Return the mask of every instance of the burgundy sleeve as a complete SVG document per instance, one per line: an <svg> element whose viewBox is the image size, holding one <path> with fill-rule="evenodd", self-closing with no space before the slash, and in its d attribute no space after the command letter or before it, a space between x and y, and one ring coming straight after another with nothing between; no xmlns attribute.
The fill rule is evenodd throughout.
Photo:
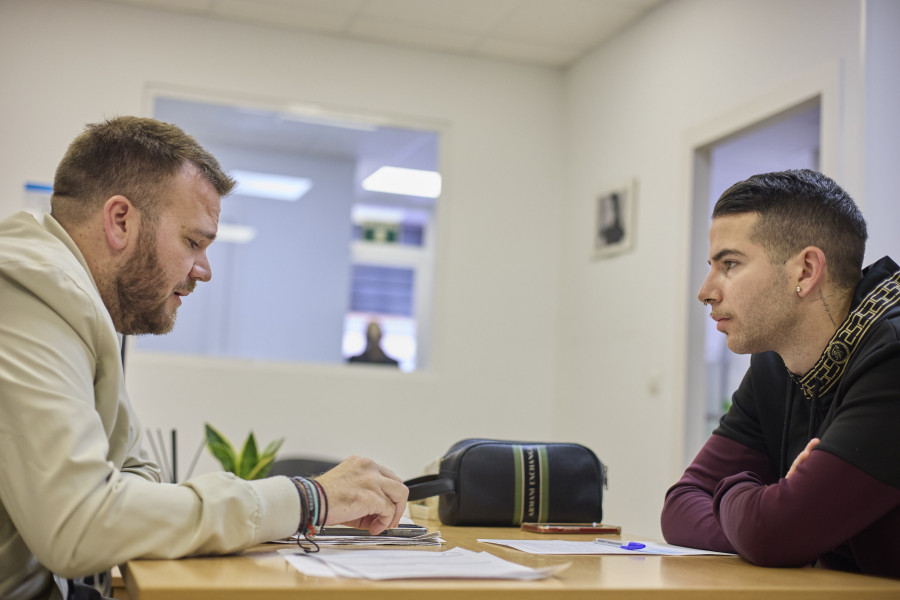
<svg viewBox="0 0 900 600"><path fill-rule="evenodd" d="M664 537L668 543L725 552L735 552L736 550L715 518L713 507L713 496L717 486L723 479L741 472L750 472L759 474L763 481L775 481L767 456L763 453L720 435L713 434L700 451L679 481L668 490L661 515L661 524Z"/></svg>
<svg viewBox="0 0 900 600"><path fill-rule="evenodd" d="M819 556L848 540L883 516L900 503L900 490L872 478L847 462L826 451L814 449L790 479L782 479L768 486L755 474L748 472L738 473L724 479L716 486L712 502L715 519L727 539L739 554L756 565L785 567L810 564Z"/></svg>

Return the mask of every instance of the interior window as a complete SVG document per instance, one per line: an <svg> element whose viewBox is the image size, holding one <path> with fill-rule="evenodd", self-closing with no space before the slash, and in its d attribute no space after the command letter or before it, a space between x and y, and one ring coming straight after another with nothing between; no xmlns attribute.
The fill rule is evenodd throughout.
<svg viewBox="0 0 900 600"><path fill-rule="evenodd" d="M219 159L224 169L240 182L235 191L223 199L219 237L208 251L213 275L211 282L199 286L179 310L176 328L167 336L140 336L133 344L137 350L265 360L343 363L364 351L371 323L380 329L380 348L406 372L427 367L426 348L431 332L430 315L436 205L441 190L438 163L439 133L432 131L379 124L303 108L245 107L159 96L154 101L154 117L181 126ZM417 178L429 186L425 189L403 188Z"/></svg>

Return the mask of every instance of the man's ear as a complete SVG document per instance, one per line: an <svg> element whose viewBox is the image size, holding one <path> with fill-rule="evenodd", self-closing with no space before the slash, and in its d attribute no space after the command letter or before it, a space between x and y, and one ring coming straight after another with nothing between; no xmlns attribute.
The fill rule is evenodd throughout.
<svg viewBox="0 0 900 600"><path fill-rule="evenodd" d="M140 221L140 216L137 210L126 197L117 194L106 201L103 208L103 221L107 242L113 251L121 251L128 247L129 242L136 240Z"/></svg>
<svg viewBox="0 0 900 600"><path fill-rule="evenodd" d="M826 258L823 251L819 248L814 246L808 246L795 256L794 262L794 266L796 273L796 284L799 288L798 295L803 298L819 285L825 282L826 278Z"/></svg>

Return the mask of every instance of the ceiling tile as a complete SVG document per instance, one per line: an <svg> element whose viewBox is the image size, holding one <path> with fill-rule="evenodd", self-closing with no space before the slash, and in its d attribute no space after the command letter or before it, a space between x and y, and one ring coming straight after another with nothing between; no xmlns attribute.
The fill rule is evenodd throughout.
<svg viewBox="0 0 900 600"><path fill-rule="evenodd" d="M196 14L208 12L215 0L113 0L106 0L104 1L120 4L126 4L136 6Z"/></svg>
<svg viewBox="0 0 900 600"><path fill-rule="evenodd" d="M486 58L509 60L550 67L561 67L575 60L581 55L582 51L579 47L573 47L552 46L547 44L541 45L494 39L489 39L484 41L475 49L475 53Z"/></svg>
<svg viewBox="0 0 900 600"><path fill-rule="evenodd" d="M472 34L489 34L524 0L368 0L359 14L360 18L383 21L388 20L415 25L425 25L434 30L463 31Z"/></svg>
<svg viewBox="0 0 900 600"><path fill-rule="evenodd" d="M348 32L359 38L389 43L435 50L458 52L467 51L475 45L479 38L469 33L438 30L424 27L412 27L387 21L380 21L372 19L357 19L350 27Z"/></svg>
<svg viewBox="0 0 900 600"><path fill-rule="evenodd" d="M344 31L351 19L360 1L335 3L331 8L318 6L322 3L306 0L277 1L241 0L218 0L213 10L216 16L235 20L252 22L313 32L338 33Z"/></svg>
<svg viewBox="0 0 900 600"><path fill-rule="evenodd" d="M605 0L557 0L552 3L532 0L526 3L499 26L495 32L496 36L505 39L527 40L533 42L547 42L591 47L596 45L610 34L635 18L639 13L638 9L627 3Z"/></svg>
<svg viewBox="0 0 900 600"><path fill-rule="evenodd" d="M529 62L536 65L565 67L646 12L668 0L101 0L111 2L184 13L198 14L295 30L342 36L410 47Z"/></svg>

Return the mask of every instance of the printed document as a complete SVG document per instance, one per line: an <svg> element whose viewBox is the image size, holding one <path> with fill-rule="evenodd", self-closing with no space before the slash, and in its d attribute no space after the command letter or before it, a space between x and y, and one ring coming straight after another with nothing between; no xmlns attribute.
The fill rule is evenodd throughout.
<svg viewBox="0 0 900 600"><path fill-rule="evenodd" d="M362 550L340 551L325 549L316 553L306 553L296 550L279 550L286 560L302 573L314 576L360 578L375 580L398 579L450 578L457 579L500 579L533 580L544 579L566 568L568 564L539 569L534 569L501 559L487 552L475 552L457 547L446 551L396 550Z"/></svg>
<svg viewBox="0 0 900 600"><path fill-rule="evenodd" d="M503 539L479 539L480 542L504 546L532 554L586 554L609 555L663 555L672 556L726 555L730 554L658 543L648 541L640 542L631 542L598 538L594 541L542 540Z"/></svg>

